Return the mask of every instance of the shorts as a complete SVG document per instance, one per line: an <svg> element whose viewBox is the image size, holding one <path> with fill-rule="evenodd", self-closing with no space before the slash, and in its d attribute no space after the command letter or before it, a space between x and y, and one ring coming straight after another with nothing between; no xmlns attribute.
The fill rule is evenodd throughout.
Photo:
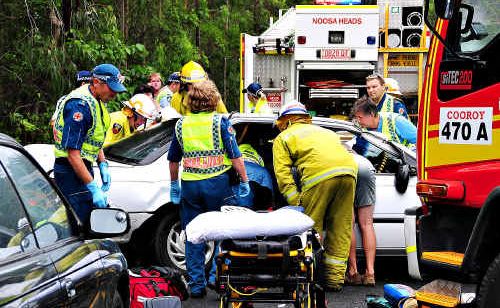
<svg viewBox="0 0 500 308"><path fill-rule="evenodd" d="M358 165L358 170L356 186L355 195L354 206L357 210L357 208L366 207L366 206L375 205L376 197L376 186L375 169L370 161L364 157L360 155L354 154L354 158Z"/></svg>

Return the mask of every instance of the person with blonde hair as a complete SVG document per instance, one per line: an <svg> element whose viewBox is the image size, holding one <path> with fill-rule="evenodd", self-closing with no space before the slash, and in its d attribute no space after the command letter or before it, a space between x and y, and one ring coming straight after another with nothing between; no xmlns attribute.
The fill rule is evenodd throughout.
<svg viewBox="0 0 500 308"><path fill-rule="evenodd" d="M234 203L229 172L233 167L240 179L238 193L241 198L247 197L250 192L250 188L242 156L237 144L235 132L227 118L215 112L220 99L220 95L214 83L209 80L203 80L192 84L188 93L188 106L191 113L178 120L168 154L171 182L170 198L173 204L181 204L181 223L184 231L189 222L202 213L220 210L221 206ZM185 249L186 261L191 297L200 298L206 296L206 285L204 265L205 257L205 243L196 244L186 241ZM209 286L215 283L214 263L208 280ZM178 181L179 165L182 160L182 170L181 176L182 192Z"/></svg>

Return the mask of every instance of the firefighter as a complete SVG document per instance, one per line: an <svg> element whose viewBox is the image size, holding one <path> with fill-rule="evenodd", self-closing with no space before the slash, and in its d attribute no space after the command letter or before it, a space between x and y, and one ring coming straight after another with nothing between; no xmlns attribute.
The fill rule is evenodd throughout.
<svg viewBox="0 0 500 308"><path fill-rule="evenodd" d="M142 125L146 126L147 120L154 120L156 113L156 107L151 98L145 94L136 94L128 101L123 102L124 107L119 111L114 112L110 114L110 126L106 135L104 146L107 146L131 135Z"/></svg>
<svg viewBox="0 0 500 308"><path fill-rule="evenodd" d="M92 72L92 79L90 85L84 85L70 92L63 101L54 124L55 155L54 172L55 180L61 191L70 203L82 222L87 224L92 206L101 207L107 207L107 202L104 193L110 187L111 179L102 147L109 124L110 118L105 103L115 98L117 93L127 91L122 83L123 79L118 68L110 64L102 64L95 67ZM102 181L102 187L99 187L94 177L92 164L97 161Z"/></svg>
<svg viewBox="0 0 500 308"><path fill-rule="evenodd" d="M199 82L203 81L208 80L207 74L201 65L194 61L190 61L183 66L180 73L181 88L178 93L174 93L171 101L171 105L176 111L182 115L187 115L191 114L191 110L189 109L188 98L187 94L193 84ZM220 98L219 99L216 109L216 113L227 113L226 107Z"/></svg>
<svg viewBox="0 0 500 308"><path fill-rule="evenodd" d="M383 112L378 112L377 106L372 102L370 98L364 96L355 102L352 113L355 120L358 122L361 127L380 132L386 136L388 140L400 143L414 151L416 150L416 127L408 120L399 114ZM353 147L358 153L364 156L367 156L368 147L366 141L361 138L357 138L356 144Z"/></svg>
<svg viewBox="0 0 500 308"><path fill-rule="evenodd" d="M366 77L366 81L367 93L371 99L377 106L378 112L392 112L397 113L408 119L409 119L406 107L402 101L386 92L386 83L383 77L380 74L376 73Z"/></svg>
<svg viewBox="0 0 500 308"><path fill-rule="evenodd" d="M266 97L260 84L256 82L252 83L246 88L242 90L242 93L246 93L248 98L251 109L251 113L260 114L271 114L273 113L271 109L268 104Z"/></svg>
<svg viewBox="0 0 500 308"><path fill-rule="evenodd" d="M210 79L193 83L187 95L187 107L190 114L178 120L168 154L171 182L171 201L175 204L181 204L181 223L184 231L189 222L202 213L212 211L218 211L222 205L233 203L233 194L231 189L230 174L231 166L240 178L238 195L243 199L251 192L248 179L232 126L227 118L215 112L220 96L214 83ZM187 271L190 279L189 284L192 297L198 298L206 296L206 286L204 265L205 257L205 244L196 244L186 241L185 247ZM213 263L208 285L213 285L215 281L215 263ZM181 175L182 185L182 193L178 181L179 163L182 159L183 170Z"/></svg>
<svg viewBox="0 0 500 308"><path fill-rule="evenodd" d="M314 227L321 235L326 228L326 237L324 241L325 253L323 262L325 271L324 275L325 285L329 290L338 291L342 289L351 240L353 207L357 170L357 166L352 154L347 151L341 143L339 136L333 131L311 124L311 118L304 105L295 101L286 104L280 109L276 125L281 132L274 140L273 147L274 170L276 175L279 189L290 205L295 206L303 206L306 214L310 216L315 222ZM297 187L292 172L293 167L297 168L299 181L301 187Z"/></svg>
<svg viewBox="0 0 500 308"><path fill-rule="evenodd" d="M179 91L180 87L180 81L181 83L179 72L173 72L169 77L165 86L160 90L156 99L158 103L162 109L170 106L171 100L172 100L172 96Z"/></svg>

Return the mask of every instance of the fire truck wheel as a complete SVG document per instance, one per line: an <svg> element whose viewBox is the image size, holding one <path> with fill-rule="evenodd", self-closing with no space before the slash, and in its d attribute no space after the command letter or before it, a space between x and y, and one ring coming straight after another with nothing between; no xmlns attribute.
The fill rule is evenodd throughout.
<svg viewBox="0 0 500 308"><path fill-rule="evenodd" d="M483 278L479 289L478 296L478 308L500 307L500 253L493 261L489 266Z"/></svg>

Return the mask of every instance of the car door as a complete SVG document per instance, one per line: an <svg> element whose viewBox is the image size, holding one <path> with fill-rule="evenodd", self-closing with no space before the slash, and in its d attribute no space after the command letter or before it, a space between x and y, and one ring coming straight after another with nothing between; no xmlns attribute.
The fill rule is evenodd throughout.
<svg viewBox="0 0 500 308"><path fill-rule="evenodd" d="M26 208L33 205L25 202L21 196L22 192L17 189L16 180L17 174L10 172L10 166L27 163L18 151L12 148L0 145L0 271L0 304L9 307L27 307L34 306L47 307L64 305L65 297L58 279L57 272L49 254L45 253L33 236L34 226L31 221Z"/></svg>
<svg viewBox="0 0 500 308"><path fill-rule="evenodd" d="M44 250L47 260L51 260L52 272L57 276L67 305L75 307L89 307L93 305L103 306L101 302L104 298L99 292L100 286L100 278L103 274L103 267L100 255L100 248L97 240L84 241L80 236L74 218L68 211L62 199L47 178L28 158L18 151L11 150L7 155L8 161L2 163L11 177L20 198L25 207L28 219L35 230L47 225L53 225L57 232L57 237L52 239L42 238L45 233L35 232L36 242L40 248Z"/></svg>

